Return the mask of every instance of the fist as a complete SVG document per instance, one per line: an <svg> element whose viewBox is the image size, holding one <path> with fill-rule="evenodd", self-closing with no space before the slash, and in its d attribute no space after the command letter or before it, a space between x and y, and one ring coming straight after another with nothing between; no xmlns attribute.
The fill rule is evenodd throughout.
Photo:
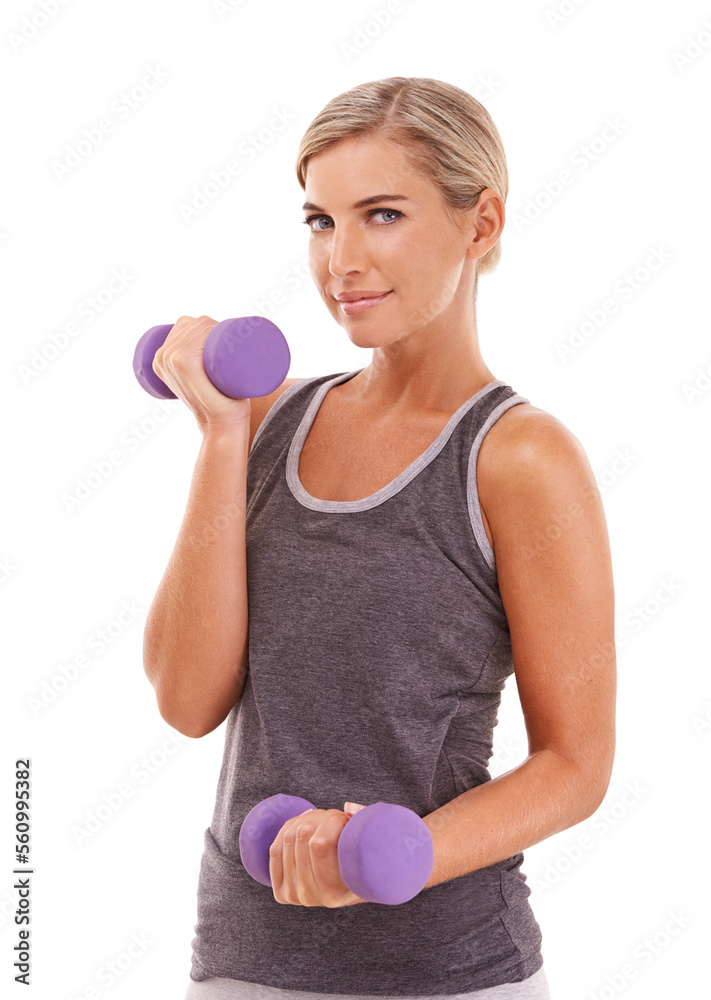
<svg viewBox="0 0 711 1000"><path fill-rule="evenodd" d="M285 822L269 849L269 868L274 900L283 904L336 908L366 902L348 889L340 875L337 847L340 836L351 815L364 806L346 803L346 811L336 810L311 809Z"/></svg>

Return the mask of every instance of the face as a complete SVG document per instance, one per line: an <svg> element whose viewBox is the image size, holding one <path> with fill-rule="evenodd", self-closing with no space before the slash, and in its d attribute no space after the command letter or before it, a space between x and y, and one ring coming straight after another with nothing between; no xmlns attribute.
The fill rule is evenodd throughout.
<svg viewBox="0 0 711 1000"><path fill-rule="evenodd" d="M428 178L411 168L402 147L373 138L357 138L345 140L308 159L306 183L304 216L309 226L309 257L311 273L328 310L358 347L379 347L438 325L451 330L453 324L466 324L473 314L472 294L476 262L495 243L503 226L503 202L490 188L483 191L475 208L459 219L463 232L447 216L441 192ZM363 310L358 306L345 309L335 297L343 292L358 291L388 293L383 300ZM376 196L372 203L356 207L356 202Z"/></svg>

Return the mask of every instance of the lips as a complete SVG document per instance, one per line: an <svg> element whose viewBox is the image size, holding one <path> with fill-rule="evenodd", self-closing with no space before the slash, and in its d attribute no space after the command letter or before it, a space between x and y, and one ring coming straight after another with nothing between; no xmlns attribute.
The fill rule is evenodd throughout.
<svg viewBox="0 0 711 1000"><path fill-rule="evenodd" d="M374 298L385 294L390 290L353 290L351 291L344 291L335 296L338 301L355 301L366 298Z"/></svg>
<svg viewBox="0 0 711 1000"><path fill-rule="evenodd" d="M338 301L343 312L347 315L355 315L363 312L376 306L390 295L392 291L388 291L380 295L363 297L353 301Z"/></svg>

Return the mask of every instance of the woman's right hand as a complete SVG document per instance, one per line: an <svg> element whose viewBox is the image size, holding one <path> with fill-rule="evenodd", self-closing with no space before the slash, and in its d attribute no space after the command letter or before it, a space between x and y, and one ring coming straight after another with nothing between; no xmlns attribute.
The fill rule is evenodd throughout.
<svg viewBox="0 0 711 1000"><path fill-rule="evenodd" d="M233 399L220 392L209 380L203 365L203 349L208 336L218 322L207 316L198 317L181 316L174 325L163 344L156 352L152 364L153 370L192 411L203 435L214 430L249 422L251 411L251 399Z"/></svg>

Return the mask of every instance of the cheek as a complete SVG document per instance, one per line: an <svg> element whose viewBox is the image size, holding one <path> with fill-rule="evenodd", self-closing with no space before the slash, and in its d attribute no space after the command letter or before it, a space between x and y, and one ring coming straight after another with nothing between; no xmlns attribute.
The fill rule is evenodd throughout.
<svg viewBox="0 0 711 1000"><path fill-rule="evenodd" d="M399 270L399 280L396 289L399 299L398 306L413 314L417 319L421 318L430 312L430 303L439 297L442 282L443 272L441 266L436 265L431 255L415 252L410 255L407 265Z"/></svg>
<svg viewBox="0 0 711 1000"><path fill-rule="evenodd" d="M457 287L459 279L456 269L440 261L436 267L429 255L418 267L414 262L404 287L397 289L400 293L397 304L406 322L420 326L432 321L450 304Z"/></svg>
<svg viewBox="0 0 711 1000"><path fill-rule="evenodd" d="M308 254L309 268L314 278L319 278L328 273L328 254L312 240L309 244L308 249Z"/></svg>

